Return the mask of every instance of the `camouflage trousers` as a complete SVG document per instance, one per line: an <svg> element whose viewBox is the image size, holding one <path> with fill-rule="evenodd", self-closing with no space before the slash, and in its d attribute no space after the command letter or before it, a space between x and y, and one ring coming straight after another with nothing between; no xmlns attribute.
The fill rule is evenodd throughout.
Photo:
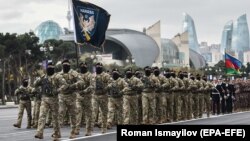
<svg viewBox="0 0 250 141"><path fill-rule="evenodd" d="M186 104L187 108L187 118L189 121L192 117L193 109L192 105L193 105L192 93L190 92L188 92L187 95L187 106Z"/></svg>
<svg viewBox="0 0 250 141"><path fill-rule="evenodd" d="M21 127L22 120L24 111L24 109L26 109L27 115L27 122L28 120L27 125L29 128L31 125L32 118L31 111L31 101L29 100L20 100L19 105L19 111L18 115L17 124L18 125Z"/></svg>
<svg viewBox="0 0 250 141"><path fill-rule="evenodd" d="M123 101L122 97L118 98L109 97L108 100L108 117L107 121L110 126L117 124L121 125L123 123L122 110ZM116 122L115 120L116 117Z"/></svg>
<svg viewBox="0 0 250 141"><path fill-rule="evenodd" d="M163 92L162 95L162 119L161 117L162 121L163 122L167 122L167 94L169 93Z"/></svg>
<svg viewBox="0 0 250 141"><path fill-rule="evenodd" d="M140 124L142 124L143 120L142 115L142 94L138 94L138 103L137 101L138 105L138 110L137 108L138 112L137 110L138 114L138 119L137 123Z"/></svg>
<svg viewBox="0 0 250 141"><path fill-rule="evenodd" d="M199 97L198 93L193 93L192 95L193 103L192 107L193 111L193 116L195 119L198 118L199 110Z"/></svg>
<svg viewBox="0 0 250 141"><path fill-rule="evenodd" d="M180 108L181 102L180 100L181 92L174 92L174 100L173 115L173 120L176 121L180 120L180 118L181 110L180 112L181 108L180 110L181 106Z"/></svg>
<svg viewBox="0 0 250 141"><path fill-rule="evenodd" d="M173 114L174 100L174 95L171 91L170 93L166 95L166 104L167 102L166 107L167 105L166 109L167 107L166 114L167 121L172 122L173 120Z"/></svg>
<svg viewBox="0 0 250 141"><path fill-rule="evenodd" d="M58 106L59 108L58 102L58 98L56 97L43 97L42 100L40 110L39 120L38 122L37 133L42 134L43 134L44 129L46 121L46 118L49 110L51 110L53 121L53 125L54 131L56 134L60 134L60 128L58 118Z"/></svg>
<svg viewBox="0 0 250 141"><path fill-rule="evenodd" d="M186 120L187 118L187 112L188 104L187 106L188 101L187 103L188 99L188 93L184 92L180 94L180 112L181 110L180 119L182 120Z"/></svg>
<svg viewBox="0 0 250 141"><path fill-rule="evenodd" d="M144 92L142 92L142 101L143 117L143 124L155 124L156 109L155 98L155 93L153 92L148 93Z"/></svg>
<svg viewBox="0 0 250 141"><path fill-rule="evenodd" d="M124 95L123 98L123 122L124 120L123 124L130 124L134 125L139 124L138 121L138 96L136 95Z"/></svg>
<svg viewBox="0 0 250 141"><path fill-rule="evenodd" d="M154 122L158 123L162 123L163 121L163 100L164 96L163 98L163 93L155 93L156 95L155 94L156 104L156 116L155 120L157 120Z"/></svg>
<svg viewBox="0 0 250 141"><path fill-rule="evenodd" d="M208 117L210 117L211 107L210 93L206 92L204 95L204 102L206 110L207 116Z"/></svg>
<svg viewBox="0 0 250 141"><path fill-rule="evenodd" d="M59 119L61 126L63 123L63 122L66 112L66 108L68 111L68 112L70 119L71 127L72 131L70 132L74 132L76 128L76 94L69 94L65 95L63 94L59 94Z"/></svg>
<svg viewBox="0 0 250 141"><path fill-rule="evenodd" d="M40 112L41 100L35 100L34 103L33 112L33 116L31 117L33 117L32 121L32 125L35 127L38 125L39 113Z"/></svg>
<svg viewBox="0 0 250 141"><path fill-rule="evenodd" d="M77 96L76 104L77 110L77 120L76 129L79 130L80 130L81 125L83 117L84 119L85 117L86 125L86 131L91 131L92 129L92 102L91 104L92 99L92 95L90 94L87 95L87 94L83 96L80 96L78 93Z"/></svg>
<svg viewBox="0 0 250 141"><path fill-rule="evenodd" d="M199 103L198 110L199 113L198 114L199 118L202 118L204 110L204 94L203 93L199 93L198 95L199 99Z"/></svg>
<svg viewBox="0 0 250 141"><path fill-rule="evenodd" d="M95 95L94 93L92 101L93 113L93 119L97 119L98 114L95 113L98 113L99 107L100 109L101 125L104 130L108 129L107 128L107 122L108 106L108 99L107 95Z"/></svg>

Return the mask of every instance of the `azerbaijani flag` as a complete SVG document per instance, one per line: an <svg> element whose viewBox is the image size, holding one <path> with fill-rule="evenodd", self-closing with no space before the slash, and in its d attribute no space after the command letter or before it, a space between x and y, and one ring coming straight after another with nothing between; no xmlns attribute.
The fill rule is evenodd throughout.
<svg viewBox="0 0 250 141"><path fill-rule="evenodd" d="M241 61L240 61L232 56L226 53L225 54L225 58L226 74L230 75L239 74L240 74L239 68L240 69L242 65Z"/></svg>

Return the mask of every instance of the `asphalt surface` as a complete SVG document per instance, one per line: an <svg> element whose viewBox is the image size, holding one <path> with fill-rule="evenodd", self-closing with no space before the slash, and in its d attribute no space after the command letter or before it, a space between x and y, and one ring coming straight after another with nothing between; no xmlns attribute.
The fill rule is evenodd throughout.
<svg viewBox="0 0 250 141"><path fill-rule="evenodd" d="M27 122L26 113L24 112L23 122L22 123L22 127L18 129L18 128L13 127L13 125L16 121L17 120L18 108L13 108L9 109L0 109L0 141L45 141L52 140L51 133L52 135L53 129L51 128L45 128L44 133L44 139L41 140L34 138L35 133L36 129L26 129ZM187 121L183 121L172 123L170 124L182 125L215 125L219 124L232 125L250 125L250 112L241 112L243 113L238 113L228 114L216 116L212 116L209 118L195 119ZM59 140L68 141L74 140L93 141L116 141L116 128L111 129L113 130L108 130L108 133L104 134L101 134L101 130L99 128L95 128L93 133L92 136L87 137L82 135L84 135L83 127L82 129L81 127L80 135L78 135L76 139L72 139L70 140L68 139L70 132L70 127L62 127L61 130L62 138ZM168 123L165 125L169 124L171 123Z"/></svg>

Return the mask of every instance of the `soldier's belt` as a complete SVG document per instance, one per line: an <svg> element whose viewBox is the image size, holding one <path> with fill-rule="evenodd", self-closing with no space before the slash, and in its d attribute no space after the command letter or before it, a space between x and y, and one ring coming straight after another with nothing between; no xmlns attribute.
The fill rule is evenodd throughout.
<svg viewBox="0 0 250 141"><path fill-rule="evenodd" d="M145 88L147 89L143 89L143 92L149 93L150 91L150 93L154 91L155 90L151 89Z"/></svg>
<svg viewBox="0 0 250 141"><path fill-rule="evenodd" d="M124 95L132 96L137 95L139 94L135 91L136 92L125 93Z"/></svg>
<svg viewBox="0 0 250 141"><path fill-rule="evenodd" d="M102 90L100 91L101 90L97 90L93 93L96 95L105 95L106 92Z"/></svg>

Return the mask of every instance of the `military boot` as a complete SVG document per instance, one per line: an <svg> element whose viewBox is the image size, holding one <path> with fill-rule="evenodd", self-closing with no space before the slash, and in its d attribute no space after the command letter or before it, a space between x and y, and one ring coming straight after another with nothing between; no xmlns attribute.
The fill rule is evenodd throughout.
<svg viewBox="0 0 250 141"><path fill-rule="evenodd" d="M112 129L112 125L109 121L107 124L107 129Z"/></svg>
<svg viewBox="0 0 250 141"><path fill-rule="evenodd" d="M43 134L38 132L37 132L34 137L39 139L43 139Z"/></svg>
<svg viewBox="0 0 250 141"><path fill-rule="evenodd" d="M72 130L70 134L69 140L70 139L76 138L75 130Z"/></svg>
<svg viewBox="0 0 250 141"><path fill-rule="evenodd" d="M106 133L107 132L107 128L102 128L102 134Z"/></svg>
<svg viewBox="0 0 250 141"><path fill-rule="evenodd" d="M79 135L80 129L76 129L75 131L75 135Z"/></svg>
<svg viewBox="0 0 250 141"><path fill-rule="evenodd" d="M60 131L58 131L54 132L51 136L52 137L55 139L61 138L61 134Z"/></svg>
<svg viewBox="0 0 250 141"><path fill-rule="evenodd" d="M21 126L20 125L15 123L16 124L13 124L14 127L21 128Z"/></svg>
<svg viewBox="0 0 250 141"><path fill-rule="evenodd" d="M91 129L87 129L85 135L86 136L91 136L91 132L92 130Z"/></svg>

